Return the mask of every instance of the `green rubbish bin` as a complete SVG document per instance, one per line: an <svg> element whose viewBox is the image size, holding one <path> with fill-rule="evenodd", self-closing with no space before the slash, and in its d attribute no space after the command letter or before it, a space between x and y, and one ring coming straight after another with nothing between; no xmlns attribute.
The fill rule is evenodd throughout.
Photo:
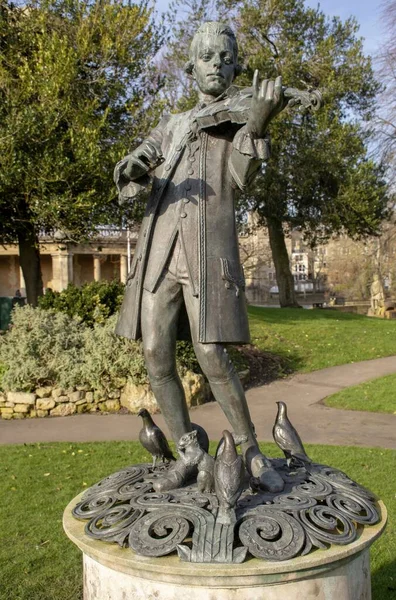
<svg viewBox="0 0 396 600"><path fill-rule="evenodd" d="M25 299L18 297L0 297L0 330L7 330L11 321L11 313L13 308L16 304L21 305L25 305Z"/></svg>

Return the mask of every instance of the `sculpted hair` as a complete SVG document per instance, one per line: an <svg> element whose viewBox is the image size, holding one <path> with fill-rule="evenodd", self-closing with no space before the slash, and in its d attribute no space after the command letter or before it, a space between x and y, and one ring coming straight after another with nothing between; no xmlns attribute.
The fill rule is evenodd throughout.
<svg viewBox="0 0 396 600"><path fill-rule="evenodd" d="M235 77L241 73L242 69L241 65L238 64L238 46L235 34L229 26L218 22L205 22L199 27L192 40L189 51L189 60L185 65L185 71L190 75L192 75L194 67L197 46L200 37L208 35L226 35L232 40L235 65Z"/></svg>

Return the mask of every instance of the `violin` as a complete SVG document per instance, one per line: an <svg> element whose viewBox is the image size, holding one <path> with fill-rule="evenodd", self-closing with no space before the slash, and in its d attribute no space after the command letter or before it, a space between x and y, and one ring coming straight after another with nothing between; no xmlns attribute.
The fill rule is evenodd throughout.
<svg viewBox="0 0 396 600"><path fill-rule="evenodd" d="M244 125L248 120L252 96L253 96L253 88L243 88L235 86L231 86L225 93L223 98L206 106L198 111L195 115L194 120L197 124L198 130L201 130L228 122ZM282 88L284 98L288 99L288 106L298 107L301 113L305 114L318 111L323 105L323 101L322 96L319 90L302 91L296 88L286 87Z"/></svg>

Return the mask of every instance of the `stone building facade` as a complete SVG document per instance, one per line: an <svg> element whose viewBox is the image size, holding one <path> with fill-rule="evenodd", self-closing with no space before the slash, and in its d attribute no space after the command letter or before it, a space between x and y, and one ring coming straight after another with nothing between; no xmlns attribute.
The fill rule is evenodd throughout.
<svg viewBox="0 0 396 600"><path fill-rule="evenodd" d="M317 293L338 294L350 298L360 299L369 298L369 289L374 271L382 273L385 290L392 288L392 294L396 289L396 225L390 224L385 228L382 236L362 241L354 241L345 236L340 236L313 250L306 245L299 231L294 231L286 240L296 291L304 296ZM84 244L76 244L42 236L40 242L41 265L44 289L49 288L55 291L62 291L71 282L78 286L90 281L111 280L127 281L128 261L133 256L138 234L137 228L130 231L105 227L100 229L92 240ZM257 225L254 215L249 215L247 224L240 236L240 254L245 273L247 298L251 304L277 303L277 285L275 269L272 257L267 229ZM25 286L19 260L17 245L0 246L0 297L12 297L18 289L23 297Z"/></svg>
<svg viewBox="0 0 396 600"><path fill-rule="evenodd" d="M240 255L245 274L247 299L252 304L270 304L277 303L278 291L275 268L272 257L267 227L259 227L254 214L250 214L245 228L240 236ZM285 241L290 260L290 266L295 282L295 290L303 295L315 292L322 292L322 286L315 280L314 259L315 255L303 241L302 234L298 231L293 231L291 236L286 237Z"/></svg>
<svg viewBox="0 0 396 600"><path fill-rule="evenodd" d="M105 280L119 280L125 283L128 271L128 245L130 249L131 258L137 239L137 230L128 231L114 228L101 228L92 240L84 244L78 244L41 236L40 241L40 248L41 266L44 289L49 288L55 291L61 291L66 288L69 282L79 286L87 282ZM18 246L14 245L0 246L0 297L15 295L17 289L25 296L25 285L19 261Z"/></svg>

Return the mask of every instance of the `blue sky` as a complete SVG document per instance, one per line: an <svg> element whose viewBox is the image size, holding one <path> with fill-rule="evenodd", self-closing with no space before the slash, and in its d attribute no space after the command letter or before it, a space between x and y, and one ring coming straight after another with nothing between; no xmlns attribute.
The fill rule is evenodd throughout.
<svg viewBox="0 0 396 600"><path fill-rule="evenodd" d="M378 51L381 40L384 36L384 26L381 20L381 2L377 1L359 0L321 0L319 4L324 13L330 16L339 16L344 20L351 16L355 16L360 26L360 35L365 38L364 46L367 54L374 54ZM318 4L317 0L306 0L307 5L314 7Z"/></svg>
<svg viewBox="0 0 396 600"><path fill-rule="evenodd" d="M381 2L377 0L370 1L366 0L321 0L319 4L324 13L330 16L339 16L344 20L352 15L356 17L360 25L360 35L365 38L364 46L367 54L374 54L378 51L380 42L384 35L384 28L380 18L381 8ZM168 0L157 0L157 8L160 12L166 10L169 4ZM318 4L318 0L305 0L309 6L316 7Z"/></svg>

